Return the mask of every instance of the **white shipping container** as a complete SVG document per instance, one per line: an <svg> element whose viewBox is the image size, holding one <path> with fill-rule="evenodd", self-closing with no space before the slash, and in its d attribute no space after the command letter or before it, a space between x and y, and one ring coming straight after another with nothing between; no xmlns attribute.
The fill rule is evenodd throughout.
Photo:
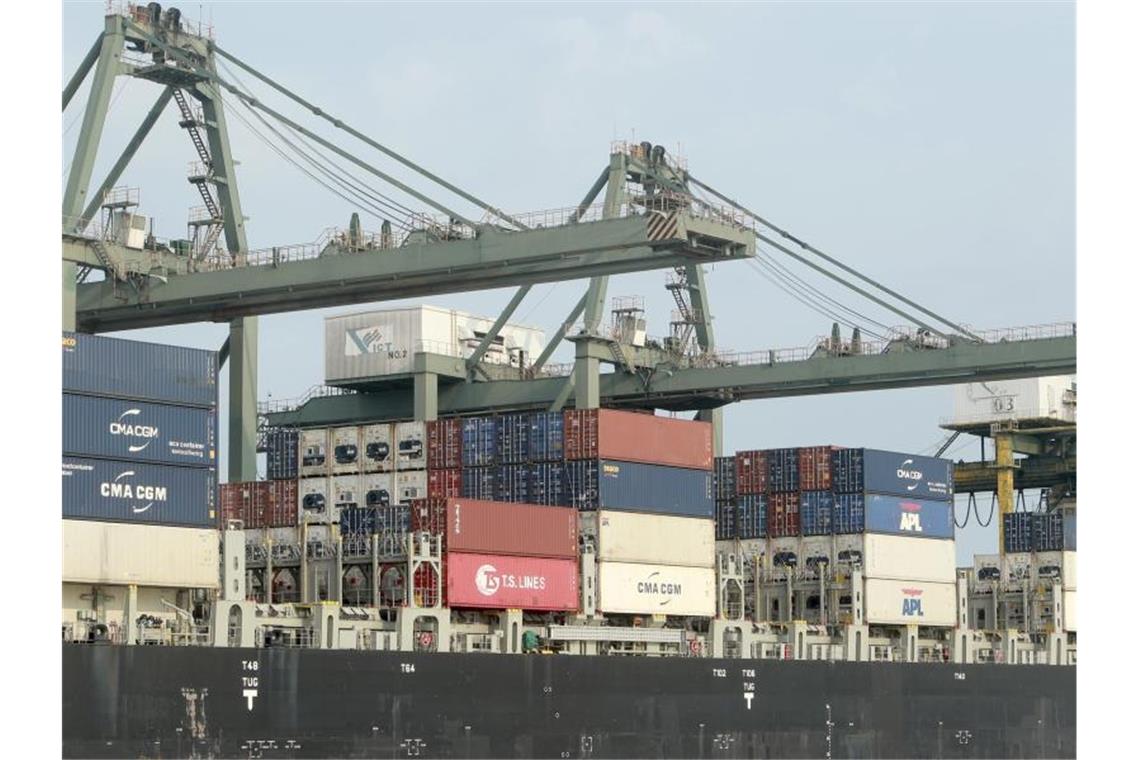
<svg viewBox="0 0 1140 760"><path fill-rule="evenodd" d="M357 475L343 475L330 478L332 503L339 509L364 506L363 494L361 492L361 477Z"/></svg>
<svg viewBox="0 0 1140 760"><path fill-rule="evenodd" d="M1039 419L1074 423L1076 414L1075 393L1076 375L1063 375L1044 377L957 385L954 389L954 423L984 423L1008 419Z"/></svg>
<svg viewBox="0 0 1140 760"><path fill-rule="evenodd" d="M390 473L371 473L361 476L361 497L366 507L387 507L397 502L393 497L393 483L394 475Z"/></svg>
<svg viewBox="0 0 1140 760"><path fill-rule="evenodd" d="M363 472L389 472L394 470L395 456L393 441L393 425L389 423L362 425L360 436L362 467Z"/></svg>
<svg viewBox="0 0 1140 760"><path fill-rule="evenodd" d="M396 500L400 503L407 503L416 499L422 499L427 497L427 473L423 470L413 470L395 474Z"/></svg>
<svg viewBox="0 0 1140 760"><path fill-rule="evenodd" d="M1063 626L1066 631L1077 631L1077 605L1076 590L1063 592L1062 622Z"/></svg>
<svg viewBox="0 0 1140 760"><path fill-rule="evenodd" d="M991 582L998 581L1002 576L1002 571L1003 563L1000 555L995 554L991 555L974 555L972 579L976 581Z"/></svg>
<svg viewBox="0 0 1140 760"><path fill-rule="evenodd" d="M1007 553L1002 558L1002 582L1009 583L1022 581L1033 582L1032 553Z"/></svg>
<svg viewBox="0 0 1140 760"><path fill-rule="evenodd" d="M65 519L63 523L63 578L64 582L99 584L126 584L188 588L216 588L219 583L219 539L217 530Z"/></svg>
<svg viewBox="0 0 1140 760"><path fill-rule="evenodd" d="M786 571L785 564L778 564L790 559L789 555L794 556L794 564L793 569L800 567L804 559L801 555L800 539L796 537L787 537L771 538L767 539L767 555L765 559L765 566L768 570L782 573Z"/></svg>
<svg viewBox="0 0 1140 760"><path fill-rule="evenodd" d="M799 563L807 563L809 559L826 560L827 565L831 563L833 552L833 543L832 536L805 536L800 539L799 546L800 556Z"/></svg>
<svg viewBox="0 0 1140 760"><path fill-rule="evenodd" d="M834 538L835 561L837 566L846 569L856 564L862 566L865 561L865 548L862 534L836 534Z"/></svg>
<svg viewBox="0 0 1140 760"><path fill-rule="evenodd" d="M325 428L304 430L300 432L299 450L300 462L298 471L302 477L307 477L327 475L329 471L328 453L329 441L329 430Z"/></svg>
<svg viewBox="0 0 1140 760"><path fill-rule="evenodd" d="M864 583L864 602L865 618L868 623L889 625L954 626L956 621L956 607L957 601L956 584L868 578Z"/></svg>
<svg viewBox="0 0 1140 760"><path fill-rule="evenodd" d="M1051 584L1053 575L1059 572L1063 590L1076 590L1076 584L1077 572L1075 551L1057 551L1053 552L1042 552L1036 553L1033 565L1033 576L1036 583Z"/></svg>
<svg viewBox="0 0 1140 760"><path fill-rule="evenodd" d="M715 570L711 568L684 567L653 564L636 564L612 562L598 562L598 610L607 613L680 615L715 617L716 609Z"/></svg>
<svg viewBox="0 0 1140 760"><path fill-rule="evenodd" d="M402 470L426 469L426 424L420 421L397 423L394 427L394 435L396 454L396 470Z"/></svg>
<svg viewBox="0 0 1140 760"><path fill-rule="evenodd" d="M328 385L349 384L413 372L414 354L422 352L465 358L470 356L495 321L458 311L427 306L420 306L329 317L325 321L325 375ZM520 350L525 354L525 361L531 361L545 346L544 333L540 329L507 323L487 349L482 361L499 364L517 364Z"/></svg>
<svg viewBox="0 0 1140 760"><path fill-rule="evenodd" d="M360 443L361 430L359 426L348 426L331 429L330 438L331 462L330 471L333 475L342 474L354 474L361 472L362 454Z"/></svg>
<svg viewBox="0 0 1140 760"><path fill-rule="evenodd" d="M307 516L314 517L323 516L327 518L331 511L332 503L328 478L318 477L320 478L303 478L298 481L298 515L302 520Z"/></svg>
<svg viewBox="0 0 1140 760"><path fill-rule="evenodd" d="M598 560L632 563L664 564L695 567L715 567L715 521L707 519L616 511L599 511L597 515L598 525Z"/></svg>
<svg viewBox="0 0 1140 760"><path fill-rule="evenodd" d="M955 543L952 539L940 540L902 536L867 534L864 538L864 575L868 578L874 578L954 583L956 578Z"/></svg>

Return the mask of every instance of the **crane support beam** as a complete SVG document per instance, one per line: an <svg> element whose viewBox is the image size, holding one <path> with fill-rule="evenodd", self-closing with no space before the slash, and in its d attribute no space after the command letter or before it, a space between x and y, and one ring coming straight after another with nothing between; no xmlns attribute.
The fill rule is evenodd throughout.
<svg viewBox="0 0 1140 760"><path fill-rule="evenodd" d="M1076 339L1072 336L980 344L962 342L943 349L891 352L877 355L824 357L770 364L678 369L658 373L646 387L639 378L623 373L603 374L599 379L601 401L605 406L689 410L718 407L736 401L952 384L1073 373L1076 367ZM565 377L519 381L492 381L473 385L460 383L439 388L438 410L441 415L497 410L548 409L565 387ZM313 399L298 409L269 415L271 425L323 426L361 420L407 419L412 413L412 393L394 390L383 394L354 394Z"/></svg>
<svg viewBox="0 0 1140 760"><path fill-rule="evenodd" d="M153 279L123 302L108 282L79 285L77 293L77 320L83 329L98 332L206 321L227 321L238 317L564 280L663 268L692 261L713 262L746 259L753 251L749 232L722 225L722 245L715 249L699 243L690 244L683 223L678 223L678 237L650 240L646 217L634 216L513 233L485 227L477 238L409 245L399 249L325 255L311 259L274 264L271 259L229 269L169 276L166 282ZM112 255L128 256L125 248L105 243Z"/></svg>
<svg viewBox="0 0 1140 760"><path fill-rule="evenodd" d="M103 41L102 34L95 39L92 46L80 63L72 77L64 89L62 95L62 110L65 110L76 92L86 77L91 68L99 57Z"/></svg>

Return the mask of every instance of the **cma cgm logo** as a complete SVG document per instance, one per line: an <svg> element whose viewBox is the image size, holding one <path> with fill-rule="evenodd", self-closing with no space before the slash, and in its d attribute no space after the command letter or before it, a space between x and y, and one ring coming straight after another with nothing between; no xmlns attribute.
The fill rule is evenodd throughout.
<svg viewBox="0 0 1140 760"><path fill-rule="evenodd" d="M682 587L680 583L661 581L659 572L653 572L644 580L637 582L637 590L638 594L664 597L658 601L659 606L667 605L672 599L682 594Z"/></svg>
<svg viewBox="0 0 1140 760"><path fill-rule="evenodd" d="M912 617L923 617L922 604L921 597L923 593L922 589L907 588L903 588L902 591L904 597L902 601L902 615Z"/></svg>
<svg viewBox="0 0 1140 760"><path fill-rule="evenodd" d="M921 505L911 502L900 502L900 517L899 530L907 532L923 532L921 521Z"/></svg>
<svg viewBox="0 0 1140 760"><path fill-rule="evenodd" d="M144 513L152 507L155 502L165 502L167 498L167 491L166 487L132 483L126 478L132 478L137 474L133 471L126 471L118 475L112 482L105 482L100 485L100 494L105 498L127 499L140 502L147 501L146 506L132 506L132 512L136 514Z"/></svg>
<svg viewBox="0 0 1140 760"><path fill-rule="evenodd" d="M141 409L128 409L120 415L116 421L109 423L109 433L113 436L124 436L130 438L144 439L145 443L132 443L128 445L128 452L137 453L147 448L154 438L158 438L159 432L157 427L139 424L136 419L141 413Z"/></svg>
<svg viewBox="0 0 1140 760"><path fill-rule="evenodd" d="M909 458L902 462L896 472L897 476L900 480L904 480L915 481L907 485L907 490L912 491L918 486L923 477L923 473L919 470L913 468L914 460Z"/></svg>
<svg viewBox="0 0 1140 760"><path fill-rule="evenodd" d="M380 327L369 327L345 331L345 356L356 356L387 351L389 347L389 343L385 341L384 335Z"/></svg>

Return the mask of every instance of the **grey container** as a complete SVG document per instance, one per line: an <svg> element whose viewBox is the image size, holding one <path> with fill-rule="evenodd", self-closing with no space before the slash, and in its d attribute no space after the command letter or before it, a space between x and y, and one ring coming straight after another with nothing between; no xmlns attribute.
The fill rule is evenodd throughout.
<svg viewBox="0 0 1140 760"><path fill-rule="evenodd" d="M70 518L150 524L210 527L216 525L216 473L210 468L192 468L76 457L63 457L62 517Z"/></svg>
<svg viewBox="0 0 1140 760"><path fill-rule="evenodd" d="M179 406L64 393L63 398L63 454L197 467L216 467L216 411L210 408Z"/></svg>
<svg viewBox="0 0 1140 760"><path fill-rule="evenodd" d="M217 353L210 351L76 333L64 332L63 337L62 370L64 392L68 392L178 404L213 407L217 406Z"/></svg>
<svg viewBox="0 0 1140 760"><path fill-rule="evenodd" d="M712 471L611 460L580 460L565 462L566 492L566 504L582 511L605 509L618 511L641 512L713 519L714 505L712 494Z"/></svg>

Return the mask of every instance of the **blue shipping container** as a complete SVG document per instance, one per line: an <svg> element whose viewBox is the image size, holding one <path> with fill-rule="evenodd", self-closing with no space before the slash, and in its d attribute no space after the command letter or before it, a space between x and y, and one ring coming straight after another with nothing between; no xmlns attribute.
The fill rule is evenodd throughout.
<svg viewBox="0 0 1140 760"><path fill-rule="evenodd" d="M865 496L861 493L839 493L834 496L832 527L834 534L858 534L864 532L865 522Z"/></svg>
<svg viewBox="0 0 1140 760"><path fill-rule="evenodd" d="M727 540L737 538L737 505L732 501L717 501L715 508L715 540Z"/></svg>
<svg viewBox="0 0 1140 760"><path fill-rule="evenodd" d="M493 467L463 468L461 479L461 493L464 498L495 501L495 472Z"/></svg>
<svg viewBox="0 0 1140 760"><path fill-rule="evenodd" d="M1033 551L1033 514L1026 512L1016 512L1002 516L1004 549L1006 553L1020 553Z"/></svg>
<svg viewBox="0 0 1140 760"><path fill-rule="evenodd" d="M528 498L530 471L530 467L525 464L513 464L511 465L500 465L495 468L495 500L501 502L524 503L531 503Z"/></svg>
<svg viewBox="0 0 1140 760"><path fill-rule="evenodd" d="M767 496L763 494L750 494L738 496L737 523L738 538L745 539L765 538L767 534Z"/></svg>
<svg viewBox="0 0 1140 760"><path fill-rule="evenodd" d="M1033 514L1032 521L1033 543L1033 549L1038 552L1051 551L1076 550L1075 521L1075 513L1057 510L1050 512Z"/></svg>
<svg viewBox="0 0 1140 760"><path fill-rule="evenodd" d="M376 509L376 517L375 530L379 533L407 533L410 529L410 508L408 504L381 507Z"/></svg>
<svg viewBox="0 0 1140 760"><path fill-rule="evenodd" d="M299 432L295 430L276 428L268 431L266 435L266 448L267 480L286 480L298 478L299 446Z"/></svg>
<svg viewBox="0 0 1140 760"><path fill-rule="evenodd" d="M803 491L800 496L800 523L801 535L807 536L828 535L832 533L832 520L834 508L834 497L831 491Z"/></svg>
<svg viewBox="0 0 1140 760"><path fill-rule="evenodd" d="M340 513L340 532L345 535L373 534L376 530L377 509L373 508L363 508L350 508L342 509Z"/></svg>
<svg viewBox="0 0 1140 760"><path fill-rule="evenodd" d="M209 408L178 406L64 393L62 406L63 454L71 455L200 467L216 467L216 410Z"/></svg>
<svg viewBox="0 0 1140 760"><path fill-rule="evenodd" d="M528 457L531 462L562 462L564 450L564 416L562 412L539 412L530 414L529 421ZM554 502L540 502L553 504Z"/></svg>
<svg viewBox="0 0 1140 760"><path fill-rule="evenodd" d="M63 457L62 515L66 518L204 527L216 526L216 476L214 470L77 457Z"/></svg>
<svg viewBox="0 0 1140 760"><path fill-rule="evenodd" d="M717 500L730 500L735 498L737 494L736 487L736 457L717 457L714 461L714 495Z"/></svg>
<svg viewBox="0 0 1140 760"><path fill-rule="evenodd" d="M799 461L798 450L794 448L773 449L767 452L768 476L768 493L779 493L794 492L799 490Z"/></svg>
<svg viewBox="0 0 1140 760"><path fill-rule="evenodd" d="M566 463L568 504L582 510L608 509L696 517L713 518L711 471L610 460L581 460Z"/></svg>
<svg viewBox="0 0 1140 760"><path fill-rule="evenodd" d="M940 539L950 539L954 538L953 502L928 500L869 493L866 497L866 531L876 533L883 533Z"/></svg>
<svg viewBox="0 0 1140 760"><path fill-rule="evenodd" d="M494 463L495 447L495 420L490 417L476 417L463 419L462 438L462 467L479 467L488 466ZM466 498L476 498L471 496L465 494Z"/></svg>
<svg viewBox="0 0 1140 760"><path fill-rule="evenodd" d="M497 464L521 464L528 461L528 444L530 436L530 422L528 414L506 414L495 418L496 460Z"/></svg>
<svg viewBox="0 0 1140 760"><path fill-rule="evenodd" d="M948 500L953 497L951 461L943 459L871 449L840 449L832 453L833 490L842 493L875 493L914 497L919 499Z"/></svg>
<svg viewBox="0 0 1140 760"><path fill-rule="evenodd" d="M85 334L64 332L62 360L63 391L68 392L187 405L217 407L217 352Z"/></svg>
<svg viewBox="0 0 1140 760"><path fill-rule="evenodd" d="M539 462L529 465L528 497L531 503L536 504L558 506L565 504L565 475L563 462Z"/></svg>

